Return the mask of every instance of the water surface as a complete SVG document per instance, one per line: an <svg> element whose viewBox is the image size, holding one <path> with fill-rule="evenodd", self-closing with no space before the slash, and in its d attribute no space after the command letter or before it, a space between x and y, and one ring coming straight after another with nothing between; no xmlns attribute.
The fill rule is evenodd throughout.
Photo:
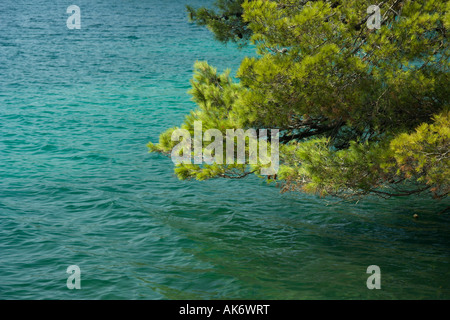
<svg viewBox="0 0 450 320"><path fill-rule="evenodd" d="M195 107L187 93L195 60L206 60L220 70L230 67L235 73L243 56L253 54L251 47L242 51L215 42L208 31L187 22L184 4L205 5L212 1L186 0L75 1L45 1L3 0L0 15L0 176L0 299L421 299L450 299L449 254L449 216L437 214L446 204L415 198L383 200L369 199L357 204L330 204L325 200L298 194L280 194L278 189L254 178L238 181L179 182L174 176L170 159L148 152L145 143L158 140L159 133L182 122L185 115ZM379 265L382 273L382 290L368 290L366 269L369 265ZM81 30L68 30L66 9L71 3L81 7ZM81 290L66 289L67 267L74 264L81 268ZM411 217L416 213L421 217L417 221Z"/></svg>

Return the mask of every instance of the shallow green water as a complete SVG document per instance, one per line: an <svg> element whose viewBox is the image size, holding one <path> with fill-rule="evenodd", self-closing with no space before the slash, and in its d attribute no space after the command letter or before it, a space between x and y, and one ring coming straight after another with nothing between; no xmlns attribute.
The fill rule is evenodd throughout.
<svg viewBox="0 0 450 320"><path fill-rule="evenodd" d="M242 51L216 43L207 30L186 23L184 4L202 5L211 1L188 0L77 1L82 17L82 30L67 30L67 1L40 1L5 0L0 13L0 186L0 299L391 299L450 299L449 248L449 215L435 215L448 204L413 198L387 200L369 199L356 205L342 204L330 205L324 200L297 194L280 194L278 189L254 178L238 181L179 182L174 176L170 159L147 152L146 143L157 139L160 132L181 122L185 114L195 107L187 93L195 60L205 60L223 70L226 66L236 70L242 57L254 53L250 48ZM74 264L81 268L81 290L68 290L66 268ZM378 265L381 269L381 290L367 290L368 265ZM416 212L420 217L417 221L411 217Z"/></svg>

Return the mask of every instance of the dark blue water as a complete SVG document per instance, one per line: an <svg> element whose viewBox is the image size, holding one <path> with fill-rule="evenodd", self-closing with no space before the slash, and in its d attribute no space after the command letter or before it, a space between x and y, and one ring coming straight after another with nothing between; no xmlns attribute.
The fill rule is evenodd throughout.
<svg viewBox="0 0 450 320"><path fill-rule="evenodd" d="M207 5L212 1L186 0L33 1L1 0L0 16L0 299L223 299L450 299L449 273L450 221L448 215L437 215L448 203L412 198L384 200L368 199L357 204L330 204L326 200L299 194L280 194L278 189L255 178L237 181L180 182L174 177L171 159L148 153L146 142L155 142L162 131L182 122L185 115L195 107L187 93L195 60L206 60L220 70L229 67L236 72L242 57L254 53L252 47L242 51L216 43L208 31L187 22L184 4ZM68 30L66 9L71 3L81 7L81 30ZM75 264L81 268L81 290L68 290L66 267ZM381 269L381 290L367 290L368 265L378 265ZM416 213L421 217L417 221L411 217Z"/></svg>

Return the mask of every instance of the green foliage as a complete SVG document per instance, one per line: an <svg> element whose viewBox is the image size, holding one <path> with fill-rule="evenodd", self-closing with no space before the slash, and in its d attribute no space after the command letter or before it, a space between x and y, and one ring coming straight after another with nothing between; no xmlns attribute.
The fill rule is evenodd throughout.
<svg viewBox="0 0 450 320"><path fill-rule="evenodd" d="M256 44L258 56L245 58L242 62L237 75L239 81L233 82L228 72L220 75L205 62L197 63L190 93L199 108L186 117L183 127L193 132L193 121L202 120L204 129L216 128L223 132L228 128L276 128L280 130L280 171L276 179L282 186L282 191L295 190L351 198L374 194L382 196L407 195L430 191L436 197L445 197L449 191L448 149L449 145L449 53L447 33L450 22L450 2L439 0L387 0L380 4L382 17L381 30L369 30L366 25L368 7L373 4L371 0L323 1L278 0L254 0L250 1L219 1L221 12L215 13L206 9L189 9L197 23L207 25L222 42L235 39L232 26L246 26L251 43ZM242 177L257 171L260 166L231 165L180 165L175 169L180 178L207 179L217 177ZM149 144L152 151L168 153L175 144L170 139L173 128L161 135L159 144ZM218 17L230 12L238 13L232 22Z"/></svg>
<svg viewBox="0 0 450 320"><path fill-rule="evenodd" d="M251 30L249 29L247 24L242 18L243 11L242 4L245 0L217 0L215 4L218 10L217 11L203 7L198 9L196 9L190 6L187 6L188 15L190 20L201 26L207 26L214 34L216 39L224 43L231 42L237 43L243 45L247 42L251 35Z"/></svg>
<svg viewBox="0 0 450 320"><path fill-rule="evenodd" d="M220 75L217 74L217 70L209 65L205 62L196 62L194 67L195 73L191 83L192 88L188 91L192 96L193 101L198 105L198 109L193 111L186 117L184 122L181 127L175 127L169 129L161 135L158 144L148 143L149 150L168 154L178 142L171 140L172 133L177 129L187 129L193 137L194 135L194 121L202 121L202 127L203 131L210 129L218 129L225 135L226 129L239 128L233 120L231 113L236 99L239 95L242 89L240 85L232 81L229 70Z"/></svg>
<svg viewBox="0 0 450 320"><path fill-rule="evenodd" d="M441 198L447 195L449 191L450 171L450 113L447 111L434 117L434 121L430 124L425 123L421 125L411 134L405 133L373 143L367 141L363 143L351 142L349 148L337 151L332 151L329 139L323 138L310 140L306 142L290 142L283 150L284 163L279 172L279 179L284 181L282 191L288 191L299 190L323 195L332 195L347 198L358 197L372 193L387 197L395 195L409 195L430 190L435 198Z"/></svg>
<svg viewBox="0 0 450 320"><path fill-rule="evenodd" d="M434 117L434 122L430 124L426 123L420 125L412 134L403 133L396 137L390 144L390 149L392 156L395 160L395 164L386 165L385 167L397 168L396 175L402 175L408 178L413 178L417 181L432 187L433 194L438 197L449 193L450 169L450 112L447 111Z"/></svg>

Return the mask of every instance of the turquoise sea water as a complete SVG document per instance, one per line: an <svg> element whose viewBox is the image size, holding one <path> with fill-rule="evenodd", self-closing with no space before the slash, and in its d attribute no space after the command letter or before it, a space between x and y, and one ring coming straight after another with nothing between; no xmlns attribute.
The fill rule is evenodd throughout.
<svg viewBox="0 0 450 320"><path fill-rule="evenodd" d="M326 200L299 194L280 194L278 189L254 178L238 181L179 182L174 176L171 159L147 152L146 142L157 141L159 133L182 122L184 115L195 107L187 93L195 60L205 60L222 70L228 66L235 72L243 56L253 54L251 47L242 51L216 43L207 30L187 23L184 5L208 5L212 1L184 0L33 1L3 0L0 15L0 299L450 299L450 217L435 214L449 204L414 198L384 200L368 199L356 204L330 204ZM81 30L68 30L66 9L71 3L81 7ZM81 268L81 290L68 290L66 267L75 264ZM381 269L381 290L367 290L368 265L378 265Z"/></svg>

